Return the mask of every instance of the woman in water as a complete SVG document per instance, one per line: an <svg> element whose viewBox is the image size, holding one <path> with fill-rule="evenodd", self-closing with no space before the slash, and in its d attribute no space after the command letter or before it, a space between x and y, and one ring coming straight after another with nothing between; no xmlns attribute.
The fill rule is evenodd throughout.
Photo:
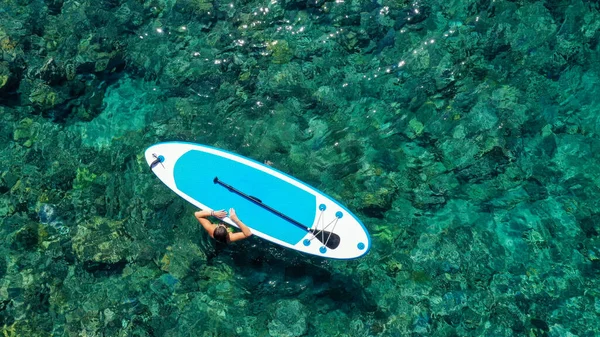
<svg viewBox="0 0 600 337"><path fill-rule="evenodd" d="M230 207L229 213L229 218L240 228L242 232L229 232L225 223L213 224L210 220L206 219L210 216L222 219L228 215L224 210L214 211L207 210L195 212L195 215L198 220L211 237L220 242L225 244L241 240L251 236L253 234L250 230L237 216L234 209Z"/></svg>

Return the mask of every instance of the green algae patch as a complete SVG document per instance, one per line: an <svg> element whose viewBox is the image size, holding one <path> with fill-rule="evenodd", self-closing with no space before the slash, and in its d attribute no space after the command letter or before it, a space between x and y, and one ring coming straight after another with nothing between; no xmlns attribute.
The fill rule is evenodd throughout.
<svg viewBox="0 0 600 337"><path fill-rule="evenodd" d="M91 186L98 176L93 172L91 171L86 167L79 167L76 171L76 175L75 179L73 183L73 188L76 189L84 189L90 186Z"/></svg>
<svg viewBox="0 0 600 337"><path fill-rule="evenodd" d="M214 9L214 7L213 2L205 0L189 0L185 1L181 1L184 3L191 8L194 12L199 13L206 13Z"/></svg>
<svg viewBox="0 0 600 337"><path fill-rule="evenodd" d="M0 62L0 89L4 88L7 84L11 75L11 73L8 62Z"/></svg>
<svg viewBox="0 0 600 337"><path fill-rule="evenodd" d="M91 268L107 269L110 270L113 266L117 266L127 260L131 252L130 249L131 242L128 238L122 235L123 231L123 221L115 221L100 217L94 217L77 226L77 230L72 240L72 246L73 250L79 259L88 263Z"/></svg>
<svg viewBox="0 0 600 337"><path fill-rule="evenodd" d="M290 47L288 42L285 40L275 40L267 44L267 51L271 53L271 62L277 64L284 64L289 63L293 56L293 53Z"/></svg>
<svg viewBox="0 0 600 337"><path fill-rule="evenodd" d="M32 90L29 96L29 101L35 106L44 110L49 109L53 107L59 102L59 98L57 92L50 86L40 81L36 81Z"/></svg>
<svg viewBox="0 0 600 337"><path fill-rule="evenodd" d="M431 277L424 271L412 271L410 275L412 281L413 281L416 283L420 283L422 284L431 281Z"/></svg>
<svg viewBox="0 0 600 337"><path fill-rule="evenodd" d="M20 143L26 147L31 147L34 143L36 141L39 127L39 124L35 122L30 118L25 118L20 120L14 130L13 135L13 140Z"/></svg>
<svg viewBox="0 0 600 337"><path fill-rule="evenodd" d="M421 135L424 130L424 126L421 122L416 119L411 119L408 124L409 128L408 136L411 138L414 138L420 135Z"/></svg>

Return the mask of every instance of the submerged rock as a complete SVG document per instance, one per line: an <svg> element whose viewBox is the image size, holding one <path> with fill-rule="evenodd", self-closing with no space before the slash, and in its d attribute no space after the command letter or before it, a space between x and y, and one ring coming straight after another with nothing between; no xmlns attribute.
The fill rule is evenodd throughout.
<svg viewBox="0 0 600 337"><path fill-rule="evenodd" d="M32 223L23 227L23 228L16 232L13 243L13 248L18 249L30 250L36 247L39 241L38 229L38 225Z"/></svg>
<svg viewBox="0 0 600 337"><path fill-rule="evenodd" d="M43 203L38 212L38 216L41 223L49 226L56 230L59 234L64 235L68 234L70 231L70 229L58 215L58 211L54 205Z"/></svg>
<svg viewBox="0 0 600 337"><path fill-rule="evenodd" d="M306 308L298 300L283 300L278 303L275 312L274 319L268 322L269 334L274 337L295 337L304 335L307 331L308 326L306 318L307 318Z"/></svg>
<svg viewBox="0 0 600 337"><path fill-rule="evenodd" d="M126 263L129 253L130 241L121 234L125 233L121 222L113 221L99 217L96 217L77 227L77 231L72 240L72 244L73 250L79 259L85 262L88 269L95 271L119 271L123 269Z"/></svg>
<svg viewBox="0 0 600 337"><path fill-rule="evenodd" d="M38 213L39 219L42 224L46 224L50 223L56 219L58 215L57 214L55 207L52 205L46 204L42 204Z"/></svg>

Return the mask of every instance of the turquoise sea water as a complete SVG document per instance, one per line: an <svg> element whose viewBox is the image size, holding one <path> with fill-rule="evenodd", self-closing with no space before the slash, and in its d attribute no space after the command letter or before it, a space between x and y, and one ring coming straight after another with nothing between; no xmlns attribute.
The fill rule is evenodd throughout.
<svg viewBox="0 0 600 337"><path fill-rule="evenodd" d="M0 0L0 336L600 336L600 6L597 1L417 0L260 0L250 1L214 0ZM342 201L362 219L373 237L370 254L355 261L325 260L293 252L254 238L222 249L203 233L192 213L196 210L165 187L148 169L142 155L145 147L166 140L192 141L219 147L271 164Z"/></svg>

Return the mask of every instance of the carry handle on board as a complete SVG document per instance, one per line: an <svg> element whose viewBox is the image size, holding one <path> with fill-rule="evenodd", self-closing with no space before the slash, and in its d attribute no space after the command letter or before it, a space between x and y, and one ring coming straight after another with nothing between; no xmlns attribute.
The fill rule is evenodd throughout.
<svg viewBox="0 0 600 337"><path fill-rule="evenodd" d="M336 234L332 232L324 231L320 231L311 229L297 221L282 213L265 204L259 199L255 197L246 194L238 190L232 186L225 183L218 179L218 177L213 178L213 183L218 184L226 188L231 192L235 193L243 197L268 210L282 218L293 224L299 228L307 232L313 233L318 240L325 244L328 248L332 249L336 249L339 245L341 238Z"/></svg>
<svg viewBox="0 0 600 337"><path fill-rule="evenodd" d="M261 203L262 205L262 201L259 199L253 196L249 196L249 198L257 202L257 203Z"/></svg>

